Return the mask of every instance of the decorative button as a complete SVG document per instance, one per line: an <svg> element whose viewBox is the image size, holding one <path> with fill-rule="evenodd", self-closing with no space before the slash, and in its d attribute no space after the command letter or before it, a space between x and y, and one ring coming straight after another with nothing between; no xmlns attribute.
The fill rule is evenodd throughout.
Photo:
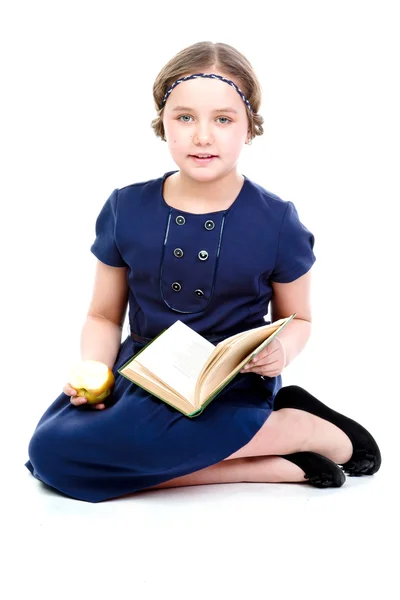
<svg viewBox="0 0 400 600"><path fill-rule="evenodd" d="M177 247L174 251L174 255L179 258L183 257L183 253L182 249L178 248Z"/></svg>
<svg viewBox="0 0 400 600"><path fill-rule="evenodd" d="M202 290L198 289L196 291L195 289L195 294L199 297L203 296L204 294L204 292Z"/></svg>
<svg viewBox="0 0 400 600"><path fill-rule="evenodd" d="M172 289L177 292L181 290L181 286L178 282L174 282L172 285Z"/></svg>
<svg viewBox="0 0 400 600"><path fill-rule="evenodd" d="M215 223L211 220L207 220L204 225L205 228L210 231L215 228Z"/></svg>
<svg viewBox="0 0 400 600"><path fill-rule="evenodd" d="M198 258L203 261L207 260L208 256L209 256L207 251L203 250L198 253Z"/></svg>
<svg viewBox="0 0 400 600"><path fill-rule="evenodd" d="M177 216L175 220L178 225L182 225L185 224L185 219L184 217L180 215L181 216Z"/></svg>

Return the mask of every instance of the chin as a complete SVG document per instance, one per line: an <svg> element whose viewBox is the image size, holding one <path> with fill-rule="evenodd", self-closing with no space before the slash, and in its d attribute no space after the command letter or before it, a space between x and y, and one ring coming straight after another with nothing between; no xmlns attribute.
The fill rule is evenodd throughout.
<svg viewBox="0 0 400 600"><path fill-rule="evenodd" d="M191 164L190 159L189 160L189 164L182 165L181 170L188 174L191 177L199 181L211 180L223 176L231 170L226 171L221 163L218 158L214 164L205 165L203 166L201 165Z"/></svg>

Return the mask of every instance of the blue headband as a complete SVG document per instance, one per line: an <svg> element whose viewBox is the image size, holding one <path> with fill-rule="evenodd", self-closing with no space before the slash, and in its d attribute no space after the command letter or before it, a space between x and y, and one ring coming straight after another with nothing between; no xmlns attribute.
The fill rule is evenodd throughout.
<svg viewBox="0 0 400 600"><path fill-rule="evenodd" d="M161 110L165 104L170 94L175 87L182 82L200 77L207 78L218 79L225 82L234 87L245 103L250 112L253 112L251 106L249 102L243 93L237 85L232 81L221 76L214 74L210 74L200 73L184 77L179 79L172 84L165 94L159 108Z"/></svg>

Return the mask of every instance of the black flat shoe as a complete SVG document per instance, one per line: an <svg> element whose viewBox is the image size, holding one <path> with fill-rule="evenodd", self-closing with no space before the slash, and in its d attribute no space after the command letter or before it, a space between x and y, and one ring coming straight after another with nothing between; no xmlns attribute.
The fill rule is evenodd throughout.
<svg viewBox="0 0 400 600"><path fill-rule="evenodd" d="M318 400L305 390L299 386L291 385L280 389L275 398L274 411L286 408L300 409L315 415L332 423L342 430L349 438L353 446L353 454L349 461L341 465L345 471L351 476L371 475L377 472L381 465L381 454L378 445L370 433L363 427L355 421L331 409Z"/></svg>
<svg viewBox="0 0 400 600"><path fill-rule="evenodd" d="M281 456L281 457L295 464L302 469L305 473L304 477L310 485L320 488L334 487L338 487L342 486L346 479L344 472L336 463L321 455L311 452L300 452Z"/></svg>

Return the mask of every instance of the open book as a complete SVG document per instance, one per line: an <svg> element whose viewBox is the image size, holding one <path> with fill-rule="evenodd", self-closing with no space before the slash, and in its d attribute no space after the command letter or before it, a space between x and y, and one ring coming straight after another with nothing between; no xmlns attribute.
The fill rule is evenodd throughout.
<svg viewBox="0 0 400 600"><path fill-rule="evenodd" d="M162 332L119 369L119 373L187 416L194 417L201 413L209 403L240 371L250 360L272 341L295 316L296 313L287 318L233 335L215 345L196 332L179 320Z"/></svg>

